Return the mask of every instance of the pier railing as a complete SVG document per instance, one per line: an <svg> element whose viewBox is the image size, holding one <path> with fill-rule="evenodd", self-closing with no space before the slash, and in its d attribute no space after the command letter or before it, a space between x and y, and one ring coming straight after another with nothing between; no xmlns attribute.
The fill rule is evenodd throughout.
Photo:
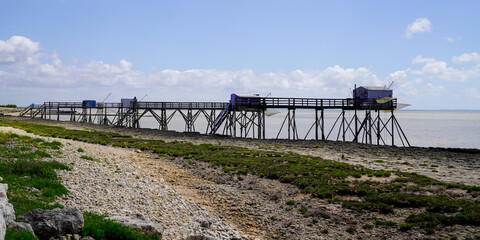
<svg viewBox="0 0 480 240"><path fill-rule="evenodd" d="M239 109L244 108L292 108L315 109L342 109L349 110L360 109L383 110L387 110L394 109L397 104L397 100L395 99L385 103L378 103L376 99L326 99L304 98L265 98L243 97L236 97L235 100L234 107Z"/></svg>
<svg viewBox="0 0 480 240"><path fill-rule="evenodd" d="M221 110L225 109L228 105L228 103L224 102L137 102L135 106L139 109L217 109Z"/></svg>

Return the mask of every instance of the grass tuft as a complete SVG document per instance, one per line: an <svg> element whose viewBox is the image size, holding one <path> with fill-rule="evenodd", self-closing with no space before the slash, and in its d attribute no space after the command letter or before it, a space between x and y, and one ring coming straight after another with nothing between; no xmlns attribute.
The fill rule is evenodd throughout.
<svg viewBox="0 0 480 240"><path fill-rule="evenodd" d="M84 212L84 226L82 229L82 236L90 236L98 240L154 240L161 239L160 236L145 236L138 230L123 226L119 223L106 219L106 215L99 215L88 212Z"/></svg>

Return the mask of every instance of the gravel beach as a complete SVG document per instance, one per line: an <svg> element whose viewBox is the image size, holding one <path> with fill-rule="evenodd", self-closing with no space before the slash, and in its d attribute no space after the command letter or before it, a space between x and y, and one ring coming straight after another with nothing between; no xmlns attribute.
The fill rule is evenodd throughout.
<svg viewBox="0 0 480 240"><path fill-rule="evenodd" d="M151 153L86 143L63 139L40 137L52 141L59 141L64 145L61 156L54 159L72 166L73 171L58 171L59 177L70 193L57 200L62 205L107 215L114 219L121 221L125 219L151 223L162 233L164 239L205 239L209 237L217 239L416 239L430 237L421 232L407 233L388 228L358 229L354 234L347 231L354 221L360 222L369 216L361 216L334 203L330 203L303 194L294 186L250 175L242 176L224 174L221 168L215 168L204 162L187 163L183 158L161 158ZM150 139L161 139L165 141L187 141L195 144L208 143L280 151L290 151L364 166L369 168L413 172L447 182L480 185L480 149L468 149L402 148L327 141L299 141L242 139L187 133L163 132L156 130L118 128L88 124L20 118L14 118L21 121L60 126L73 129L112 131L137 138ZM284 205L287 200L292 200L330 216L328 221L315 222L303 216L293 207ZM435 238L446 238L454 231L457 236L471 237L480 232L480 228L469 226L451 226L435 233ZM0 131L32 136L22 130L0 126ZM382 216L385 220L397 220L404 216L401 210L393 214ZM206 180L214 176L223 176L224 182L220 184ZM81 159L84 154L95 160ZM79 147L85 152L78 152Z"/></svg>

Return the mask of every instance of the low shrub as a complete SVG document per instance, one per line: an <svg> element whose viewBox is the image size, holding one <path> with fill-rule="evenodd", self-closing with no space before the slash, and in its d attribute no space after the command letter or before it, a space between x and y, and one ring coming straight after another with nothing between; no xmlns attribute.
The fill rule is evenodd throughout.
<svg viewBox="0 0 480 240"><path fill-rule="evenodd" d="M145 236L138 230L123 226L119 223L106 219L106 215L99 215L88 212L84 212L84 226L82 229L82 236L90 236L97 240L156 240L162 239L158 236Z"/></svg>
<svg viewBox="0 0 480 240"><path fill-rule="evenodd" d="M36 240L37 238L30 232L26 230L15 231L8 229L7 228L5 236L5 240Z"/></svg>
<svg viewBox="0 0 480 240"><path fill-rule="evenodd" d="M296 204L295 201L291 200L288 201L284 204L292 206Z"/></svg>
<svg viewBox="0 0 480 240"><path fill-rule="evenodd" d="M402 231L408 231L412 229L413 225L414 224L410 223L403 222L399 224L399 229Z"/></svg>

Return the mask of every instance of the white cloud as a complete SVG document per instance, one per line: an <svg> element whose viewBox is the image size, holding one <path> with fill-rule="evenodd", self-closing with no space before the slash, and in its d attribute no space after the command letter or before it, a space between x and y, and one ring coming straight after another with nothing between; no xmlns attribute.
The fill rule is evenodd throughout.
<svg viewBox="0 0 480 240"><path fill-rule="evenodd" d="M446 41L452 43L458 41L462 40L461 39L461 37L454 38L452 37L448 37L447 36Z"/></svg>
<svg viewBox="0 0 480 240"><path fill-rule="evenodd" d="M312 70L308 71L298 70L286 73L276 72L259 74L249 69L230 71L211 69L194 69L183 71L173 69L155 70L151 72L140 72L132 69L133 64L125 59L120 60L118 64L111 64L100 61L91 61L82 66L64 64L55 52L51 54L38 53L39 45L24 37L13 37L9 40L2 43L2 54L9 53L8 70L0 74L0 84L13 88L83 89L96 89L105 88L128 92L137 89L147 89L152 91L162 89L171 89L170 95L174 95L173 91L197 91L207 93L216 90L228 92L241 92L245 93L262 92L272 92L276 94L282 94L288 92L295 92L310 96L336 97L345 95L354 84L363 85L384 85L382 81L367 68L343 68L337 65L321 70ZM24 61L27 59L36 59L36 61Z"/></svg>
<svg viewBox="0 0 480 240"><path fill-rule="evenodd" d="M412 23L408 25L406 31L405 29L405 34L407 38L411 38L414 34L424 32L431 32L432 26L431 22L426 18L418 18Z"/></svg>
<svg viewBox="0 0 480 240"><path fill-rule="evenodd" d="M427 83L423 89L423 93L426 93L430 95L436 96L440 95L444 92L445 88L445 87L439 85L435 85L431 83Z"/></svg>
<svg viewBox="0 0 480 240"><path fill-rule="evenodd" d="M476 88L468 88L466 89L465 90L465 94L470 97L478 99L480 99L480 90L479 90Z"/></svg>
<svg viewBox="0 0 480 240"><path fill-rule="evenodd" d="M411 69L405 69L407 70L402 70L391 73L389 75L387 78L388 81L401 81L407 79L408 73L409 71L410 73Z"/></svg>
<svg viewBox="0 0 480 240"><path fill-rule="evenodd" d="M424 56L420 55L416 57L412 60L413 65L414 64L427 63L432 63L437 62L437 60L433 58L424 58L422 57Z"/></svg>
<svg viewBox="0 0 480 240"><path fill-rule="evenodd" d="M379 77L366 67L347 68L337 65L321 69L284 72L257 73L250 69L245 69L234 71L211 69L193 69L182 71L175 69L154 69L150 72L135 71L132 62L122 59L116 63L107 63L100 61L91 61L83 65L63 62L55 52L48 54L39 52L40 45L24 37L13 37L9 40L1 42L1 53L4 60L0 69L0 95L3 101L23 101L19 104L39 103L45 101L78 101L82 99L102 99L110 92L114 92L110 101L116 101L123 97L149 95L149 101L225 101L231 93L256 93L265 94L270 93L274 96L283 96L329 98L340 98L351 97L351 89L354 84L384 86L395 80L394 95L404 102L422 105L445 92L445 88L439 80L455 81L466 85L462 89L452 93L478 98L480 96L478 88L473 88L480 77L480 65L464 69L451 68L445 61L418 56L412 60L413 68L391 72L384 78ZM451 58L455 62L475 61L477 53L470 53Z"/></svg>
<svg viewBox="0 0 480 240"><path fill-rule="evenodd" d="M0 40L0 65L5 64L9 65L10 64L30 62L31 64L34 60L35 55L33 54L39 50L39 42L34 42L27 38L22 36L13 36L7 41Z"/></svg>
<svg viewBox="0 0 480 240"><path fill-rule="evenodd" d="M468 69L459 69L448 67L446 62L437 60L433 58L424 58L421 56L417 56L411 63L418 64L424 64L421 70L413 70L411 73L425 76L431 79L437 79L450 81L463 82L480 77L480 66L476 66L472 68Z"/></svg>
<svg viewBox="0 0 480 240"><path fill-rule="evenodd" d="M456 56L452 57L452 61L456 63L476 62L480 62L480 54L476 53L477 52L473 52L471 53L463 53L462 55L458 56Z"/></svg>

